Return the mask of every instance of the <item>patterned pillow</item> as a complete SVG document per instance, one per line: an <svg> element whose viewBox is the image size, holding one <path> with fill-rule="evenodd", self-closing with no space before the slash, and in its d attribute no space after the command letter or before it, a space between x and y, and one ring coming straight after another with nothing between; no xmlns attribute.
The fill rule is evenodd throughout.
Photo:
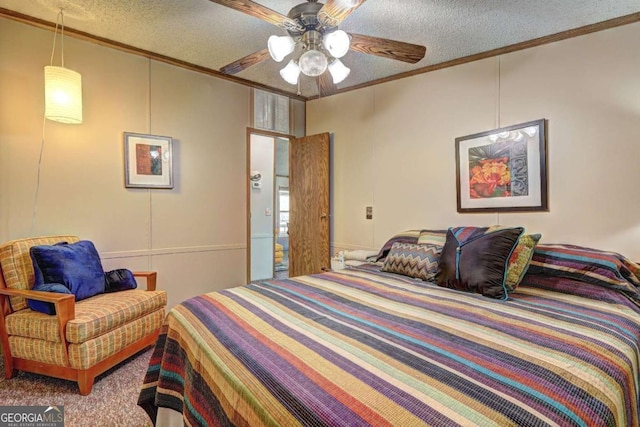
<svg viewBox="0 0 640 427"><path fill-rule="evenodd" d="M375 261L383 261L391 249L391 248L395 242L404 243L417 244L418 240L421 230L408 230L397 234L391 237L380 250L377 255Z"/></svg>
<svg viewBox="0 0 640 427"><path fill-rule="evenodd" d="M507 277L505 284L506 287L509 292L515 290L522 280L522 279L528 268L534 250L541 237L541 234L530 234L521 236L509 259L506 273ZM495 225L489 227L487 232L503 229L512 228L508 226Z"/></svg>
<svg viewBox="0 0 640 427"><path fill-rule="evenodd" d="M385 260L382 271L399 274L424 280L432 280L437 272L440 255L440 248L433 245L421 245L395 242L392 246Z"/></svg>
<svg viewBox="0 0 640 427"><path fill-rule="evenodd" d="M527 234L520 237L517 244L510 257L507 268L507 275L505 285L508 292L515 290L522 280L529 267L530 261L533 256L535 248L541 238L541 234Z"/></svg>
<svg viewBox="0 0 640 427"><path fill-rule="evenodd" d="M418 244L422 245L427 244L438 246L442 248L446 241L447 230L421 230L418 240Z"/></svg>
<svg viewBox="0 0 640 427"><path fill-rule="evenodd" d="M528 274L546 275L569 278L605 287L616 289L634 299L640 301L640 266L618 253L572 245L560 244L548 244L546 245L538 245L535 250L529 266Z"/></svg>
<svg viewBox="0 0 640 427"><path fill-rule="evenodd" d="M505 284L508 261L524 229L520 227L491 230L489 228L467 227L450 228L442 252L436 277L436 283L441 286L471 292L476 292L488 297L506 299L509 294Z"/></svg>

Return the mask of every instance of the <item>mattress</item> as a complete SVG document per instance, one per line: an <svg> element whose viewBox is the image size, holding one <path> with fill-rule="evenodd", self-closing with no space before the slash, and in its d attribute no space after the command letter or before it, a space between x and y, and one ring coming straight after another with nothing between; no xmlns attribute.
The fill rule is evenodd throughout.
<svg viewBox="0 0 640 427"><path fill-rule="evenodd" d="M336 271L281 280L271 280L197 296L174 307L169 313L151 359L138 402L153 417L158 406L181 412L187 425L221 425L446 426L638 426L638 396L640 309L622 293L571 279L526 275L523 285L505 301L439 287L434 284L380 271L379 265L364 265Z"/></svg>

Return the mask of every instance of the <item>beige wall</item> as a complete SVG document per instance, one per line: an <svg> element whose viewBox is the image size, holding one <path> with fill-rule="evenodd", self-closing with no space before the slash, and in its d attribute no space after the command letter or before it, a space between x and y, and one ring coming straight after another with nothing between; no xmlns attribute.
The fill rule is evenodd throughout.
<svg viewBox="0 0 640 427"><path fill-rule="evenodd" d="M307 134L334 131L333 196L333 246L340 248L379 248L393 233L412 228L444 228L457 225L524 225L529 232L542 232L544 242L572 243L616 251L640 260L640 200L638 196L640 147L640 55L638 51L640 22L622 27L391 82L313 101L307 102ZM548 143L549 213L458 214L456 210L455 170L455 138L504 126L548 118ZM365 220L365 208L368 204L374 207L374 220Z"/></svg>
<svg viewBox="0 0 640 427"><path fill-rule="evenodd" d="M640 56L637 51L640 23L455 67L309 102L307 106L307 133L333 132L333 242L336 247L378 249L393 233L410 228L440 228L455 225L523 224L530 232L542 232L544 242L567 242L616 250L640 260L640 202L635 188L640 180ZM65 125L47 121L36 220L32 223L43 119L43 67L49 60L53 33L0 18L0 242L32 235L71 233L95 241L106 268L154 269L160 273L159 286L169 291L170 306L195 294L245 283L246 247L245 212L245 131L249 123L250 90L244 86L70 38L65 39L66 66L83 74L84 124ZM456 212L454 137L545 117L548 121L550 213L460 215ZM124 189L123 179L122 132L126 131L172 136L175 141L175 188L171 190ZM374 206L374 220L365 220L365 206Z"/></svg>
<svg viewBox="0 0 640 427"><path fill-rule="evenodd" d="M43 108L43 68L49 61L54 33L0 18L0 206L0 241L45 234L71 233L93 241L101 254L105 268L155 269L159 274L159 287L168 290L170 305L197 294L244 283L246 272L245 177L246 129L250 121L250 89L244 86L67 37L65 41L65 66L81 73L83 80L84 124L67 125L46 121L36 220L32 229L39 152L42 138ZM122 135L124 131L170 136L174 138L174 190L124 189Z"/></svg>

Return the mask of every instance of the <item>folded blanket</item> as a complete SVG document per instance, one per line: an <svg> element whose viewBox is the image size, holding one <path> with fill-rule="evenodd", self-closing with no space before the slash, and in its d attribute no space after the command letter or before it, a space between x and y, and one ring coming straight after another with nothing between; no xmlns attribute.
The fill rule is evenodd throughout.
<svg viewBox="0 0 640 427"><path fill-rule="evenodd" d="M356 250L352 251L344 251L344 260L367 261L368 258L375 257L378 253L378 251L362 250Z"/></svg>

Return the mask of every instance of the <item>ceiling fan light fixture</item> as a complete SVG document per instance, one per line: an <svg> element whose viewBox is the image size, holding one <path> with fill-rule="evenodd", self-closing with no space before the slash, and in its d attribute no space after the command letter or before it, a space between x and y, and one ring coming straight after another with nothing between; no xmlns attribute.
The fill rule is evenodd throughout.
<svg viewBox="0 0 640 427"><path fill-rule="evenodd" d="M288 64L284 68L280 70L280 74L283 79L288 83L293 85L297 84L300 72L300 68L294 60L290 60Z"/></svg>
<svg viewBox="0 0 640 427"><path fill-rule="evenodd" d="M337 84L343 81L350 73L350 69L343 64L339 59L335 59L328 67L328 69L333 79L333 84Z"/></svg>
<svg viewBox="0 0 640 427"><path fill-rule="evenodd" d="M335 58L340 58L344 56L349 50L350 46L350 40L349 36L345 31L341 30L338 30L325 34L323 38L323 45L331 55Z"/></svg>
<svg viewBox="0 0 640 427"><path fill-rule="evenodd" d="M268 50L270 55L275 62L280 62L295 49L295 42L291 36L279 36L271 35L268 40Z"/></svg>
<svg viewBox="0 0 640 427"><path fill-rule="evenodd" d="M328 61L326 56L321 52L315 49L309 49L300 56L299 62L299 66L301 71L306 75L311 77L315 77L320 75L326 71L328 65Z"/></svg>
<svg viewBox="0 0 640 427"><path fill-rule="evenodd" d="M358 6L360 4L360 0L341 0L341 1L346 7L351 8Z"/></svg>

